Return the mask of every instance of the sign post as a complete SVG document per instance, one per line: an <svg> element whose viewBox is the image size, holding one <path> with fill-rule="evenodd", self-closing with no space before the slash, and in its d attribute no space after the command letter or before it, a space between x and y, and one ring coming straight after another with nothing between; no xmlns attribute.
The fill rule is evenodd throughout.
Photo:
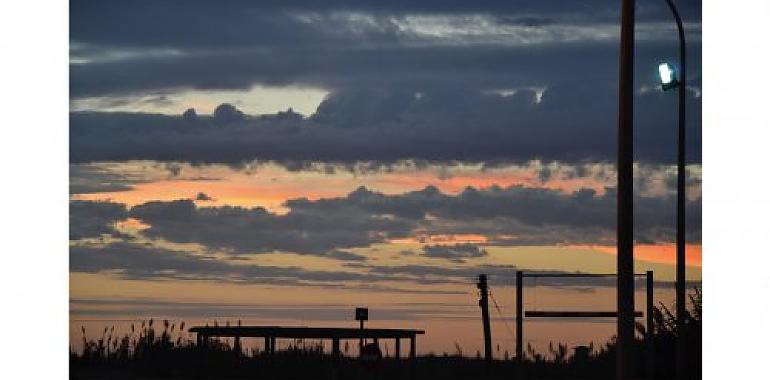
<svg viewBox="0 0 770 380"><path fill-rule="evenodd" d="M357 307L355 310L355 319L360 322L360 329L363 330L364 328L364 321L368 320L368 308ZM363 336L359 341L359 355L363 355L364 341Z"/></svg>

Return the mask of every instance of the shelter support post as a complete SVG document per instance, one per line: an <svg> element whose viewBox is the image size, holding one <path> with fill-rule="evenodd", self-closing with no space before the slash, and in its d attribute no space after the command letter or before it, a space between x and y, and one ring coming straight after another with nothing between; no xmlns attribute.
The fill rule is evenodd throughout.
<svg viewBox="0 0 770 380"><path fill-rule="evenodd" d="M400 358L400 340L399 338L395 338L395 358Z"/></svg>
<svg viewBox="0 0 770 380"><path fill-rule="evenodd" d="M339 357L340 355L340 339L338 338L333 338L332 341L332 355L335 357Z"/></svg>

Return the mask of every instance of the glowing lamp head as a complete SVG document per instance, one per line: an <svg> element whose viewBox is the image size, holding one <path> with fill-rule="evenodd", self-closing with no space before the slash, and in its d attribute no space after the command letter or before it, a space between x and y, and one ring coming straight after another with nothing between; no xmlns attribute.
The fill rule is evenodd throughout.
<svg viewBox="0 0 770 380"><path fill-rule="evenodd" d="M661 82L663 90L665 91L676 87L679 83L676 76L676 72L670 64L664 62L659 65L658 69Z"/></svg>

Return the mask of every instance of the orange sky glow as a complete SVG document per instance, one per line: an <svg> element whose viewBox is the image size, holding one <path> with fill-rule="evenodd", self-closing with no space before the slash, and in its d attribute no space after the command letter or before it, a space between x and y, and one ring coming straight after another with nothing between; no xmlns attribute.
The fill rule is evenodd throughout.
<svg viewBox="0 0 770 380"><path fill-rule="evenodd" d="M395 194L422 189L433 185L446 194L456 194L468 187L480 189L492 186L506 187L515 185L553 189L569 193L584 188L591 188L601 195L608 183L588 177L567 178L558 174L550 176L547 180L541 180L537 174L540 164L536 163L521 167L516 166L482 170L474 166L445 169L421 170L410 168L400 170L360 174L341 171L330 174L306 171L292 172L276 165L264 165L253 171L237 171L220 168L204 172L208 175L201 179L202 168L189 167L178 177L157 178L151 181L136 183L131 190L74 195L73 199L92 200L110 200L131 206L153 200L193 199L201 191L212 197L212 201L201 202L201 205L229 205L249 207L262 206L273 212L283 212L287 211L282 205L286 200L304 197L311 200L343 196L361 186L388 194Z"/></svg>
<svg viewBox="0 0 770 380"><path fill-rule="evenodd" d="M255 324L330 325L347 326L346 321L317 319L298 310L296 317L281 320L267 316L213 315L209 319L181 317L174 308L178 302L207 303L245 305L254 310L264 309L264 305L282 305L286 307L323 308L326 303L344 309L367 304L372 310L372 326L425 328L428 332L419 352L438 352L451 349L456 341L470 353L481 348L476 289L470 277L457 284L384 283L390 291L357 290L358 283L340 283L332 287L296 285L247 284L223 281L181 280L140 280L123 278L121 272L87 273L72 272L70 277L71 297L71 334L77 342L81 326L97 332L104 326L104 319L132 321L154 317L194 323L242 319ZM224 205L265 208L279 214L287 213L286 200L301 198L313 200L345 196L360 186L387 194L400 194L434 185L444 194L456 195L469 186L477 188L520 186L558 190L568 194L587 187L602 195L606 186L613 186L614 177L600 174L608 165L595 165L587 168L596 174L581 177L570 175L570 168L553 165L549 178L541 178L538 174L543 165L535 161L526 165L484 169L478 166L432 167L425 168L405 167L388 170L359 173L342 170L327 172L320 170L289 171L278 165L266 164L238 170L223 166L183 166L172 176L165 169L146 163L115 164L105 165L110 171L130 173L136 180L128 190L71 195L74 200L110 200L132 206L155 200L193 199L201 192L214 199L195 202L199 207ZM600 245L511 246L495 244L495 238L506 240L504 236L490 236L474 233L437 233L416 229L409 236L346 251L365 257L368 263L379 266L429 266L458 269L489 265L506 265L527 270L551 270L593 273L613 273L615 268L615 246ZM342 273L357 270L340 261L323 257L285 252L258 252L240 258L195 244L182 244L143 236L140 231L150 226L130 217L116 224L119 232L131 236L139 244L176 250L236 265L263 265ZM606 287L556 287L540 286L527 284L525 307L542 309L563 307L613 309L614 290ZM614 332L612 323L528 324L529 344L544 350L550 339L576 344L606 341ZM636 271L654 270L656 280L670 283L674 278L675 248L672 242L635 245ZM425 256L421 251L425 245L452 245L462 243L475 244L489 252L485 256L468 258L460 262L450 262ZM453 306L445 310L422 314L409 320L377 318L377 312L430 307L440 304ZM495 278L494 293L504 313L511 314L513 309L512 278ZM699 280L702 266L702 245L695 243L687 245L688 278ZM497 339L505 348L514 342L504 333L509 327L502 320L494 320L493 326ZM156 302L169 305L169 309L142 311L134 306L137 302ZM656 290L656 301L670 303L673 294L667 284ZM655 179L647 189L652 194L662 194L663 179ZM638 293L637 306L643 308L644 293ZM101 305L105 301L119 303ZM699 197L699 188L692 196Z"/></svg>

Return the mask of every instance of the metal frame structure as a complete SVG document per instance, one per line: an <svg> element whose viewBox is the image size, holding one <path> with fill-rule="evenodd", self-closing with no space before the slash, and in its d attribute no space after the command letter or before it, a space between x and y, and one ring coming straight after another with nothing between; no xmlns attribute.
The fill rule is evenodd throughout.
<svg viewBox="0 0 770 380"><path fill-rule="evenodd" d="M620 313L612 311L525 311L523 305L523 281L524 277L535 278L585 278L608 277L616 277L618 274L574 273L528 273L521 271L516 271L516 357L520 364L524 361L523 345L523 326L524 318L599 318L618 317ZM646 314L634 310L632 315L636 318L646 316L646 327L648 331L653 331L654 327L653 313L654 297L654 279L652 270L645 273L634 274L633 277L646 277ZM647 353L647 363L648 373L654 369L654 350L650 340L648 340Z"/></svg>

